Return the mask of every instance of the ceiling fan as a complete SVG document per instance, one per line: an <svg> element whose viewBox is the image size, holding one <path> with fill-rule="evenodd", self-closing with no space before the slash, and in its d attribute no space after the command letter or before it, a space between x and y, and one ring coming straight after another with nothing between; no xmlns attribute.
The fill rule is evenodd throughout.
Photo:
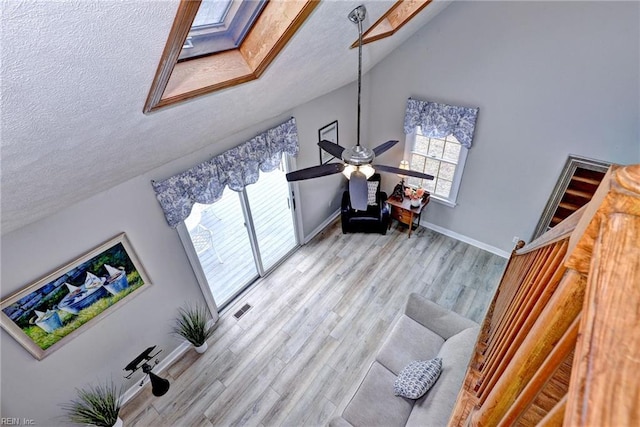
<svg viewBox="0 0 640 427"><path fill-rule="evenodd" d="M349 20L358 25L359 36L358 49L358 89L357 124L357 144L350 148L345 148L335 143L325 140L318 142L320 148L337 158L342 159L343 163L330 163L298 170L286 174L287 181L298 181L330 175L342 172L349 180L349 189L351 207L358 210L367 210L368 190L367 179L373 175L376 169L380 171L431 180L435 178L431 175L387 165L372 164L374 159L397 144L399 140L391 140L381 144L372 149L360 145L360 120L361 98L362 62L362 23L366 15L366 10L363 4L351 11L348 16Z"/></svg>

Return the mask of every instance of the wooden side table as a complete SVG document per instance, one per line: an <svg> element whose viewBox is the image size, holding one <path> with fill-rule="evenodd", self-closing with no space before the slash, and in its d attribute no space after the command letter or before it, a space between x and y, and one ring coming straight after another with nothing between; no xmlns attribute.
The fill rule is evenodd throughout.
<svg viewBox="0 0 640 427"><path fill-rule="evenodd" d="M395 219L401 223L407 225L408 229L408 238L410 238L413 227L419 225L422 211L429 202L431 196L427 196L426 200L423 201L420 206L416 207L411 206L410 199L405 197L402 202L392 198L387 199L387 203L391 206L391 219ZM389 230L391 227L391 221L389 221ZM417 220L415 224L413 220Z"/></svg>

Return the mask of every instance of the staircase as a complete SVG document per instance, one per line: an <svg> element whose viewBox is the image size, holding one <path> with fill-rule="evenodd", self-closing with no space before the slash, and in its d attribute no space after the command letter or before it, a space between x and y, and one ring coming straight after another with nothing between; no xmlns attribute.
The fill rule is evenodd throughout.
<svg viewBox="0 0 640 427"><path fill-rule="evenodd" d="M612 166L602 180L591 200L530 244L514 250L485 320L449 425L454 426L560 426L640 426L640 165L624 167Z"/></svg>

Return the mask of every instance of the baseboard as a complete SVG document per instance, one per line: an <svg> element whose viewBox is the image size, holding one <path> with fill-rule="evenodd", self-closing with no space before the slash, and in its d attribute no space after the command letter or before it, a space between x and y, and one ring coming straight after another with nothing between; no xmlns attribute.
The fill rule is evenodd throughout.
<svg viewBox="0 0 640 427"><path fill-rule="evenodd" d="M466 243L479 248L487 251L499 256L507 259L510 257L510 253L495 247L482 242L476 240L464 235L455 232L432 223L423 221L419 224L425 227L447 236Z"/></svg>
<svg viewBox="0 0 640 427"><path fill-rule="evenodd" d="M318 234L321 232L339 216L341 212L341 209L338 209L332 214L322 223L307 236L304 239L304 240L303 244L307 244L310 241Z"/></svg>

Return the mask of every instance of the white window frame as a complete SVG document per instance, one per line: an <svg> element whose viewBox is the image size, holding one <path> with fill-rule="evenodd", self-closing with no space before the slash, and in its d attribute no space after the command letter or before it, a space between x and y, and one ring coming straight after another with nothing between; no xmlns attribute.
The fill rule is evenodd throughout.
<svg viewBox="0 0 640 427"><path fill-rule="evenodd" d="M431 199L436 202L440 203L453 208L457 205L457 197L468 153L468 149L461 145L459 156L455 170L450 193L448 198L438 195L433 192L431 194ZM415 128L412 132L406 135L405 142L405 147L404 158L410 162L411 156L414 152L416 141L417 132L419 128ZM429 156L424 153L415 153L435 160L447 162L448 161L438 158ZM453 164L451 161L447 163Z"/></svg>

